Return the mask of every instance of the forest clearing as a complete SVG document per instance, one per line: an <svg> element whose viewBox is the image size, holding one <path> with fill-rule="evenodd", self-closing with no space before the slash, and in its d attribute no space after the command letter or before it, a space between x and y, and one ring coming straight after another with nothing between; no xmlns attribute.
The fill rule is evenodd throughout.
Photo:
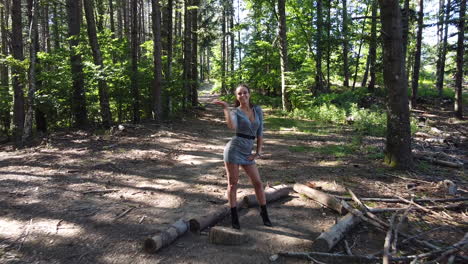
<svg viewBox="0 0 468 264"><path fill-rule="evenodd" d="M468 63L466 0L291 0L0 0L0 263L386 263L468 263L468 179L465 172L468 164L468 94L466 78ZM245 169L237 185L239 165Z"/></svg>
<svg viewBox="0 0 468 264"><path fill-rule="evenodd" d="M2 146L0 163L1 185L0 263L270 263L270 257L280 252L309 252L320 233L334 225L341 215L298 193L290 192L289 196L269 204L273 228L262 226L257 207L240 210L241 231L249 236L248 242L238 245L216 245L208 242L207 229L200 235L187 233L154 254L144 253L142 246L144 239L162 232L179 219L188 220L225 205L225 174L222 162L222 148L232 133L225 127L220 108L210 104L214 97L208 94L200 97L206 108L202 110L194 110L191 117L158 125L149 123L137 125L123 124L125 129L99 135L84 131L62 131L45 138L34 147L14 151L10 146ZM355 134L349 127L317 126L311 121L302 121L311 132L300 132L295 126L278 128L273 125L280 117L268 115L266 110L265 158L258 161L260 172L266 185L309 183L326 193L349 197L346 188L350 189L360 197L451 198L467 197L467 179L463 168L451 168L420 161L414 170L407 172L391 170L375 156L384 145L383 138L364 137L360 147L348 150ZM440 245L449 246L459 241L467 230L466 201L462 201L459 208L429 211L411 211L408 216L411 234L437 230L419 238ZM346 234L345 238L331 251L345 253L344 240L355 255L379 254L383 248L386 233L367 223L361 223ZM426 112L443 133L466 133L467 124L445 126L434 113ZM364 202L370 207L408 208L408 203ZM250 194L253 190L246 177L241 175L239 197ZM274 263L308 263L308 260L280 256ZM446 187L436 184L447 179L456 184L457 192L452 196ZM452 148L452 156L466 162L466 148ZM437 149L434 154L448 151L447 143L430 143ZM347 261L313 257L326 263L352 263ZM418 252L406 248L406 244L398 245L398 251ZM391 213L377 214L384 222L391 217ZM230 226L226 218L219 225ZM428 207L439 203L424 203ZM415 143L425 142L416 138Z"/></svg>

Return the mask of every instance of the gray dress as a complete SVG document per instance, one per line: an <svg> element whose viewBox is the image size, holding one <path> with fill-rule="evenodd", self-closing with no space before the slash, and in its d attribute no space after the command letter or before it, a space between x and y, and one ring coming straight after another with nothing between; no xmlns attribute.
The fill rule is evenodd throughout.
<svg viewBox="0 0 468 264"><path fill-rule="evenodd" d="M248 165L255 164L255 160L248 160L249 155L251 155L253 150L254 144L255 139L250 139L242 137L235 135L226 145L224 149L224 161L226 162L243 165ZM244 112L238 108L236 108L231 112L231 116L232 120L236 125L236 134L240 133L245 135L258 137L259 136L263 136L263 114L262 109L258 106L254 106L253 108L255 119L252 123Z"/></svg>

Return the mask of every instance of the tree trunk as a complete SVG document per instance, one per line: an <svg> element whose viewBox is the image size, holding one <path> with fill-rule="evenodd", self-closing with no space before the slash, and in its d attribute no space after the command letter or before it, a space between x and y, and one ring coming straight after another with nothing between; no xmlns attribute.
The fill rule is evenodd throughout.
<svg viewBox="0 0 468 264"><path fill-rule="evenodd" d="M110 25L110 29L113 35L112 37L115 37L115 30L114 13L114 9L113 0L109 0L109 15Z"/></svg>
<svg viewBox="0 0 468 264"><path fill-rule="evenodd" d="M456 62L455 87L455 100L454 105L455 117L459 119L463 119L463 97L462 99L464 68L463 70L464 58L464 38L466 15L466 0L461 0L460 3L459 19L458 24L458 32L457 51Z"/></svg>
<svg viewBox="0 0 468 264"><path fill-rule="evenodd" d="M289 98L288 91L286 85L286 76L285 76L288 71L288 55L287 32L286 18L285 5L285 0L278 0L278 7L279 19L278 23L279 29L280 56L281 74L281 84L282 106L284 111L291 111L291 104Z"/></svg>
<svg viewBox="0 0 468 264"><path fill-rule="evenodd" d="M358 52L356 60L355 73L354 73L352 89L353 90L355 89L355 85L357 80L357 75L359 67L360 61L361 51L364 40L364 37L361 37L359 44ZM361 35L364 35L365 28L366 22L366 18L364 18L361 32ZM368 5L366 9L365 15L367 18L368 12Z"/></svg>
<svg viewBox="0 0 468 264"><path fill-rule="evenodd" d="M102 55L98 41L97 37L96 26L94 15L94 11L93 0L83 0L84 2L85 15L87 23L87 31L95 65L97 65L99 71L103 71L104 66L103 63ZM103 126L106 128L110 128L112 122L112 118L109 103L108 87L107 86L106 81L101 78L98 81L98 89L102 122Z"/></svg>
<svg viewBox="0 0 468 264"><path fill-rule="evenodd" d="M53 33L52 31L54 42L54 48L55 50L59 50L61 47L61 39L59 31L59 22L57 6L58 5L55 1L53 4L53 8L52 29Z"/></svg>
<svg viewBox="0 0 468 264"><path fill-rule="evenodd" d="M191 79L191 61L192 55L191 57L192 45L191 47L192 42L191 29L192 31L191 22L191 13L192 13L189 9L192 0L185 0L184 13L184 40L183 44L184 48L184 70L183 74L184 78L184 91L185 93L184 108L188 107L192 100Z"/></svg>
<svg viewBox="0 0 468 264"><path fill-rule="evenodd" d="M343 15L342 35L343 41L343 67L344 81L343 85L346 87L349 87L349 79L348 58L349 49L348 36L348 31L347 4L347 0L343 0L342 5L343 3L343 11L342 9Z"/></svg>
<svg viewBox="0 0 468 264"><path fill-rule="evenodd" d="M371 14L372 18L371 31L371 38L369 50L370 62L370 81L368 85L368 88L369 92L373 92L375 88L376 76L376 61L377 39L377 0L373 0L372 3L372 10Z"/></svg>
<svg viewBox="0 0 468 264"><path fill-rule="evenodd" d="M44 3L42 9L43 7L42 23L41 21L42 31L42 42L44 46L43 45L42 51L43 49L46 53L50 53L51 48L50 37L49 17L49 3Z"/></svg>
<svg viewBox="0 0 468 264"><path fill-rule="evenodd" d="M409 0L404 0L404 7L402 11L402 27L403 33L402 31L403 47L403 54L405 62L406 62L407 47L408 43L409 23Z"/></svg>
<svg viewBox="0 0 468 264"><path fill-rule="evenodd" d="M161 16L159 0L152 0L152 22L153 36L154 40L153 44L154 54L153 52L154 60L154 79L152 91L152 105L153 119L158 122L162 120L161 92L162 90L162 70L161 47Z"/></svg>
<svg viewBox="0 0 468 264"><path fill-rule="evenodd" d="M315 58L316 63L315 86L315 93L319 94L323 92L324 92L323 82L322 63L322 33L323 29L322 14L322 0L317 0L317 18L316 41L316 60Z"/></svg>
<svg viewBox="0 0 468 264"><path fill-rule="evenodd" d="M421 57L422 35L423 30L424 4L424 0L419 0L419 8L418 25L418 29L416 43L416 49L414 57L414 65L412 79L412 86L411 107L414 108L417 104L417 96L419 81L420 65Z"/></svg>
<svg viewBox="0 0 468 264"><path fill-rule="evenodd" d="M163 24L164 28L162 32L164 32L164 38L163 36L164 44L164 50L166 54L167 58L165 69L165 78L166 82L170 80L172 75L172 54L173 48L172 50L173 40L173 29L172 31L173 25L172 19L173 7L173 0L168 0L168 4L163 13L164 17L163 20Z"/></svg>
<svg viewBox="0 0 468 264"><path fill-rule="evenodd" d="M66 4L68 16L68 27L70 51L71 52L70 57L73 85L72 112L74 116L74 125L78 128L86 128L88 123L85 92L84 85L83 68L81 54L78 53L79 39L81 19L81 10L80 1L72 0L67 0L67 4Z"/></svg>
<svg viewBox="0 0 468 264"><path fill-rule="evenodd" d="M366 65L364 74L363 79L361 83L361 87L365 87L365 86L367 82L369 70L370 62L370 57L368 54L366 61Z"/></svg>
<svg viewBox="0 0 468 264"><path fill-rule="evenodd" d="M22 76L24 76L23 70L18 66L12 66L12 84L14 92L13 127L13 134L16 147L22 147L23 143L22 138L24 127L25 110L24 109L24 100L23 83L21 82ZM13 1L12 8L12 34L11 38L12 44L12 52L13 58L19 61L24 61L23 49L22 26L21 1Z"/></svg>
<svg viewBox="0 0 468 264"><path fill-rule="evenodd" d="M238 47L239 65L238 63L240 69L241 68L242 62L242 56L241 39L241 29L239 28L237 32L238 36ZM240 0L238 0L237 3L237 24L239 27L240 23Z"/></svg>
<svg viewBox="0 0 468 264"><path fill-rule="evenodd" d="M436 86L439 94L438 94L440 99L441 98L443 93L444 79L445 71L445 65L447 49L448 27L448 22L450 14L451 2L451 0L447 0L447 5L445 8L445 16L443 24L444 29L443 36L443 42L442 40L440 52L438 57L440 61L438 65L439 67L437 70L437 77Z"/></svg>
<svg viewBox="0 0 468 264"><path fill-rule="evenodd" d="M139 46L138 39L138 0L132 0L131 3L132 22L131 33L131 46L132 44L131 53L131 88L133 100L133 123L140 123L140 96L138 80L138 44Z"/></svg>
<svg viewBox="0 0 468 264"><path fill-rule="evenodd" d="M381 15L382 30L386 34L382 34L383 44L383 63L384 67L383 71L385 86L387 90L387 132L385 152L385 162L393 167L404 169L412 167L410 126L407 87L407 81L404 62L400 6L398 0L379 0Z"/></svg>
<svg viewBox="0 0 468 264"><path fill-rule="evenodd" d="M0 128L4 128L1 132L7 137L9 133L11 115L10 114L11 101L9 91L9 70L6 64L0 63L0 97L3 99L0 103ZM1 56L7 57L9 52L8 49L8 40L7 36L8 32L7 30L8 26L9 15L8 17L9 10L6 9L5 1L0 1L0 20L1 42Z"/></svg>
<svg viewBox="0 0 468 264"><path fill-rule="evenodd" d="M222 31L221 56L221 83L222 81L221 88L221 94L225 95L227 94L226 83L226 15L225 0L222 0L222 14L221 23Z"/></svg>
<svg viewBox="0 0 468 264"><path fill-rule="evenodd" d="M37 0L28 0L29 31L29 56L30 60L29 71L29 87L27 96L26 107L26 111L24 125L24 129L22 137L22 142L28 142L32 140L33 134L33 126L35 103L36 81L36 68L38 45L38 26L37 19L38 5Z"/></svg>
<svg viewBox="0 0 468 264"><path fill-rule="evenodd" d="M192 40L191 45L191 89L192 93L191 98L191 104L193 107L198 106L198 59L197 61L198 54L197 50L198 50L198 8L200 4L200 0L192 0L192 5L194 8L191 12L191 23L192 29L191 36Z"/></svg>
<svg viewBox="0 0 468 264"><path fill-rule="evenodd" d="M326 89L329 93L331 89L330 76L331 56L331 43L332 45L331 36L331 9L332 1L328 1L327 6L327 23L326 21L327 27L327 59L326 57L327 64L326 69L327 67L327 84L326 82L327 87Z"/></svg>

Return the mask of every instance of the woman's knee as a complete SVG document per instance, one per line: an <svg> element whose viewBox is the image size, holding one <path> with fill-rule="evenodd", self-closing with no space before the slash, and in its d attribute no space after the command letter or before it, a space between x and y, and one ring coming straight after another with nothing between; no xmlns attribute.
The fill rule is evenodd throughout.
<svg viewBox="0 0 468 264"><path fill-rule="evenodd" d="M252 183L254 188L257 189L263 189L263 184L261 180L259 179L252 179Z"/></svg>

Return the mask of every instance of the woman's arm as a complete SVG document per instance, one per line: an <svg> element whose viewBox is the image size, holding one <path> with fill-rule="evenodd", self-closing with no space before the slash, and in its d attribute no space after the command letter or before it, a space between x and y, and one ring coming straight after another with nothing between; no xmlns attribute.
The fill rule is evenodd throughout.
<svg viewBox="0 0 468 264"><path fill-rule="evenodd" d="M263 136L259 136L260 137L257 137L256 151L256 155L257 157L261 157L262 153L263 141Z"/></svg>
<svg viewBox="0 0 468 264"><path fill-rule="evenodd" d="M233 129L233 130L236 129L236 123L233 119L231 115L229 110L228 105L226 102L222 101L215 101L214 103L222 106L226 122L228 128Z"/></svg>

